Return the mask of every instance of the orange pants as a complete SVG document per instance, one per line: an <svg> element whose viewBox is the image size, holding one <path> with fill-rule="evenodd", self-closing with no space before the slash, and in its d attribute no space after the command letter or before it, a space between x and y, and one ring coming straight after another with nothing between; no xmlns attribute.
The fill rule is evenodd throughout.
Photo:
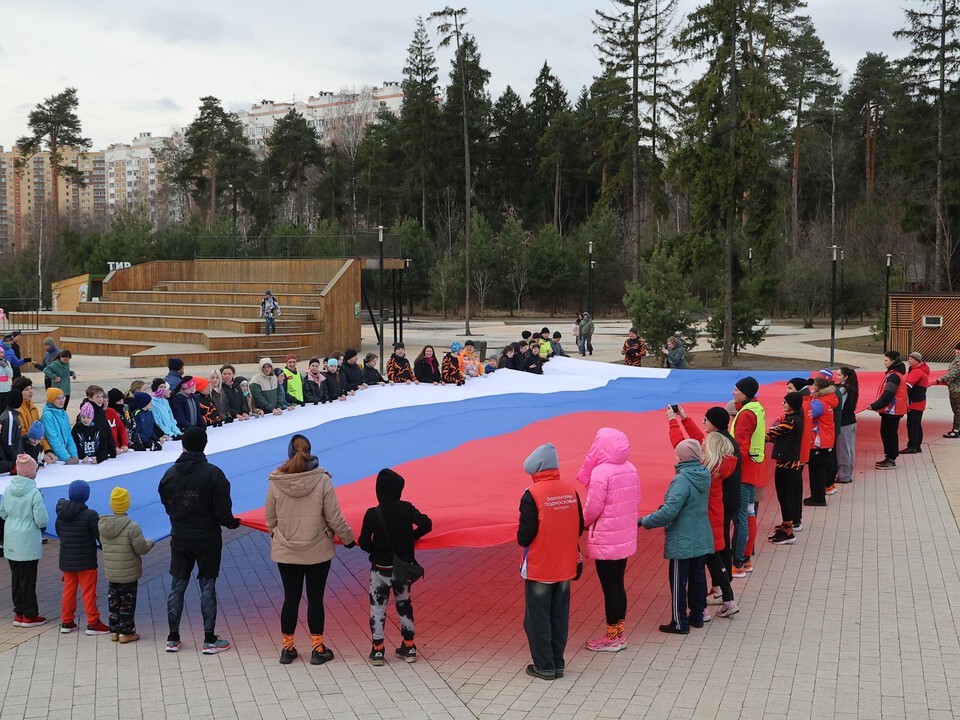
<svg viewBox="0 0 960 720"><path fill-rule="evenodd" d="M63 587L61 621L66 624L74 621L77 607L77 590L78 584L81 590L87 625L95 625L101 620L97 606L97 591L98 569L76 572L63 572Z"/></svg>

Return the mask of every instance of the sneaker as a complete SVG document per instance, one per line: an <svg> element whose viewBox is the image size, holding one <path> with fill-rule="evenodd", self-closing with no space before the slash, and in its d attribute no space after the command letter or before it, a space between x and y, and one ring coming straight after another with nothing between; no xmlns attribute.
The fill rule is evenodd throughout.
<svg viewBox="0 0 960 720"><path fill-rule="evenodd" d="M60 632L64 634L68 634L78 629L77 623L73 622L67 622L62 623L60 628Z"/></svg>
<svg viewBox="0 0 960 720"><path fill-rule="evenodd" d="M811 497L806 498L802 501L804 506L811 507L826 507L827 503L825 499L821 500L816 500Z"/></svg>
<svg viewBox="0 0 960 720"><path fill-rule="evenodd" d="M704 622L702 614L701 617L697 618L693 616L688 616L688 622L689 626L698 629L704 628Z"/></svg>
<svg viewBox="0 0 960 720"><path fill-rule="evenodd" d="M835 484L828 486L825 490L825 495L830 495L837 494L839 490L836 486Z"/></svg>
<svg viewBox="0 0 960 720"><path fill-rule="evenodd" d="M111 641L114 642L118 642L119 640L119 633L112 632L111 635Z"/></svg>
<svg viewBox="0 0 960 720"><path fill-rule="evenodd" d="M852 478L848 479L844 479L838 478L834 480L836 484L850 484L853 482Z"/></svg>
<svg viewBox="0 0 960 720"><path fill-rule="evenodd" d="M794 533L803 531L804 529L802 523L797 522L799 523L794 523L793 528Z"/></svg>
<svg viewBox="0 0 960 720"><path fill-rule="evenodd" d="M705 610L704 610L702 615L703 623L708 623L712 621L712 616Z"/></svg>
<svg viewBox="0 0 960 720"><path fill-rule="evenodd" d="M169 652L174 653L178 652L182 648L182 644L181 640L177 639L178 640L167 640L165 647L165 652Z"/></svg>
<svg viewBox="0 0 960 720"><path fill-rule="evenodd" d="M16 627L20 627L22 626L22 622L23 616L19 614L15 614L15 616L13 622L13 626Z"/></svg>
<svg viewBox="0 0 960 720"><path fill-rule="evenodd" d="M289 649L284 648L281 652L279 660L280 664L291 664L298 656L298 651L294 648Z"/></svg>
<svg viewBox="0 0 960 720"><path fill-rule="evenodd" d="M752 561L748 559L745 563L743 567L744 571L748 573L752 573L754 570L754 568L752 564Z"/></svg>
<svg viewBox="0 0 960 720"><path fill-rule="evenodd" d="M889 459L884 460L875 464L876 469L891 469L896 468L896 461Z"/></svg>
<svg viewBox="0 0 960 720"><path fill-rule="evenodd" d="M385 661L384 649L382 645L378 648L375 644L369 655L369 661L372 666L380 666L384 665Z"/></svg>
<svg viewBox="0 0 960 720"><path fill-rule="evenodd" d="M795 543L796 539L795 535L792 533L788 534L784 533L780 533L770 541L774 544L780 545L791 544Z"/></svg>
<svg viewBox="0 0 960 720"><path fill-rule="evenodd" d="M725 604L717 611L715 616L719 618L729 618L740 612L740 610L735 601L731 601Z"/></svg>
<svg viewBox="0 0 960 720"><path fill-rule="evenodd" d="M743 578L747 576L747 573L743 566L737 566L735 565L731 574L731 577L736 578Z"/></svg>
<svg viewBox="0 0 960 720"><path fill-rule="evenodd" d="M45 625L47 622L46 618L42 616L37 616L33 617L21 616L21 623L20 627L32 627Z"/></svg>
<svg viewBox="0 0 960 720"><path fill-rule="evenodd" d="M526 675L543 680L552 680L556 679L556 671L551 671L541 670L537 668L532 664L526 666Z"/></svg>
<svg viewBox="0 0 960 720"><path fill-rule="evenodd" d="M960 429L955 428L942 436L945 438L953 439L960 438Z"/></svg>
<svg viewBox="0 0 960 720"><path fill-rule="evenodd" d="M605 636L596 640L591 640L586 643L586 648L591 651L596 652L619 652L627 647L621 641L619 636L612 637Z"/></svg>
<svg viewBox="0 0 960 720"><path fill-rule="evenodd" d="M919 454L923 451L920 448L908 447L901 450L899 454Z"/></svg>
<svg viewBox="0 0 960 720"><path fill-rule="evenodd" d="M126 644L139 641L140 637L137 633L132 633L128 634L120 634L118 640L119 644Z"/></svg>
<svg viewBox="0 0 960 720"><path fill-rule="evenodd" d="M416 646L403 644L395 650L395 654L406 662L409 663L414 663L417 659L417 653Z"/></svg>
<svg viewBox="0 0 960 720"><path fill-rule="evenodd" d="M310 665L321 665L334 659L334 654L332 650L324 646L321 650L313 650L311 654Z"/></svg>
<svg viewBox="0 0 960 720"><path fill-rule="evenodd" d="M88 624L85 631L85 634L91 636L109 634L110 632L109 627L102 623L102 620L92 624Z"/></svg>
<svg viewBox="0 0 960 720"><path fill-rule="evenodd" d="M722 591L719 590L719 588L714 588L707 596L707 605L721 605L723 602L722 595Z"/></svg>
<svg viewBox="0 0 960 720"><path fill-rule="evenodd" d="M231 644L230 642L219 637L215 637L214 641L203 643L202 654L212 655L231 649Z"/></svg>
<svg viewBox="0 0 960 720"><path fill-rule="evenodd" d="M775 526L773 535L768 536L768 540L773 540L774 537L782 530L783 526L782 524Z"/></svg>
<svg viewBox="0 0 960 720"><path fill-rule="evenodd" d="M659 626L659 631L664 633L671 634L682 634L684 635L689 634L689 628L678 629L673 623L667 623Z"/></svg>

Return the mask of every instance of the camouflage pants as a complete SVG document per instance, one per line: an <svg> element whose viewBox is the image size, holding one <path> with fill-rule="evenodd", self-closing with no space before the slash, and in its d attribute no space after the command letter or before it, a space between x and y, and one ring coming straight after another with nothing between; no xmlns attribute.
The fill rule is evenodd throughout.
<svg viewBox="0 0 960 720"><path fill-rule="evenodd" d="M374 643L382 643L384 638L385 621L390 594L392 589L401 627L401 634L404 640L410 641L414 640L414 619L409 584L404 584L394 581L391 571L372 568L370 576L370 602L371 612L370 623L371 635Z"/></svg>
<svg viewBox="0 0 960 720"><path fill-rule="evenodd" d="M110 582L108 589L109 628L112 633L118 633L124 635L130 635L135 633L135 615L137 602L138 582L126 583L118 583Z"/></svg>

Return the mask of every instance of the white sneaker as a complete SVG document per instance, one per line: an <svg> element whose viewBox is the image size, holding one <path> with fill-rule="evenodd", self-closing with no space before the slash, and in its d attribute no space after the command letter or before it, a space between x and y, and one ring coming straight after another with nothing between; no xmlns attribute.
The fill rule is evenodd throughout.
<svg viewBox="0 0 960 720"><path fill-rule="evenodd" d="M740 612L740 610L735 601L730 601L729 603L725 603L716 613L716 617L721 618L728 618Z"/></svg>
<svg viewBox="0 0 960 720"><path fill-rule="evenodd" d="M802 523L795 523L792 528L793 532L800 532L804 530Z"/></svg>

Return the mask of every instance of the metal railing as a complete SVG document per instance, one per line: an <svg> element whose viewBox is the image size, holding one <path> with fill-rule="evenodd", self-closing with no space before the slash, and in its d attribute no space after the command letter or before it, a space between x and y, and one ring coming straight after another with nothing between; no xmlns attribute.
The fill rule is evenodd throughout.
<svg viewBox="0 0 960 720"><path fill-rule="evenodd" d="M39 328L39 298L21 298L0 298L0 331L7 332L14 330L35 330Z"/></svg>
<svg viewBox="0 0 960 720"><path fill-rule="evenodd" d="M365 232L352 235L271 236L198 236L194 259L229 258L282 258L286 259L309 258L332 258L375 257L379 256L379 235L375 232ZM402 258L402 238L398 235L383 234L384 258Z"/></svg>

